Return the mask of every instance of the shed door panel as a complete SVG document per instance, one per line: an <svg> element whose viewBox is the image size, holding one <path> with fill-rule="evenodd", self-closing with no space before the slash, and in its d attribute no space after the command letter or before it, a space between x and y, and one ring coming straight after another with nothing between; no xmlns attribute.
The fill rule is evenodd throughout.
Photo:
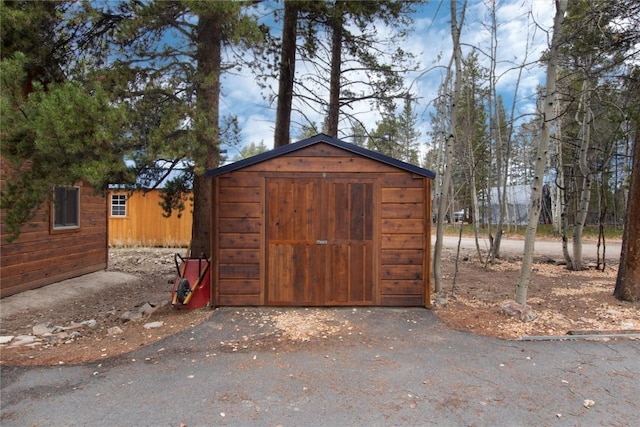
<svg viewBox="0 0 640 427"><path fill-rule="evenodd" d="M318 265L318 261L324 257L322 253L326 249L317 246L316 242L320 225L320 187L317 180L301 180L269 181L267 187L267 253L268 265L267 304L321 305L321 294L317 283L323 279L322 265Z"/></svg>
<svg viewBox="0 0 640 427"><path fill-rule="evenodd" d="M325 248L307 244L276 243L269 245L269 255L268 302L272 304L321 305L321 291L318 285L322 278L320 270L324 268L319 261L324 258Z"/></svg>
<svg viewBox="0 0 640 427"><path fill-rule="evenodd" d="M325 305L375 305L374 292L373 259L372 244L335 244L330 246L327 256L327 279L325 283Z"/></svg>
<svg viewBox="0 0 640 427"><path fill-rule="evenodd" d="M267 183L267 297L267 303L274 305L367 305L376 304L375 295L373 231L374 220L373 183L350 180L300 179L274 179Z"/></svg>
<svg viewBox="0 0 640 427"><path fill-rule="evenodd" d="M374 254L373 245L373 217L374 213L373 198L373 182L342 181L325 181L327 197L327 239L329 246L329 250L327 254L327 274L324 294L326 305L354 305L361 304L370 305L375 303L373 290L374 286L373 265Z"/></svg>

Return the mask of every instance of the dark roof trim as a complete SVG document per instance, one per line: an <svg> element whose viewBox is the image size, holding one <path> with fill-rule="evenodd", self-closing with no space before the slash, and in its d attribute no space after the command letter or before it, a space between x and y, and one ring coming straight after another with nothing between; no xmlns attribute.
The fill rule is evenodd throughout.
<svg viewBox="0 0 640 427"><path fill-rule="evenodd" d="M435 173L431 171L390 157L343 141L323 134L318 135L259 154L215 169L207 170L206 177L214 177L260 163L319 143L325 143L345 150L380 162L427 178L435 179Z"/></svg>

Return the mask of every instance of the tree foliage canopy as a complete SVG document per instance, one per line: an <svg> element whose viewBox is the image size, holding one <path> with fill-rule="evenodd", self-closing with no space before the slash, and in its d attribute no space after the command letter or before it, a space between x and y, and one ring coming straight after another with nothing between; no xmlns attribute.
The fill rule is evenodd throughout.
<svg viewBox="0 0 640 427"><path fill-rule="evenodd" d="M68 9L65 3L5 2L0 7L3 24L1 73L0 88L2 95L0 107L4 185L1 198L9 239L18 237L21 226L33 217L43 202L50 200L52 185L71 185L82 180L99 189L105 189L108 182L129 179L123 159L128 139L120 130L125 121L124 109L114 103L114 96L98 79L83 78L68 79L83 69L83 64L68 61L72 53L82 45L87 46L86 26L70 23L60 18Z"/></svg>
<svg viewBox="0 0 640 427"><path fill-rule="evenodd" d="M237 123L232 116L218 124L217 109L220 73L245 64L234 47L247 48L263 40L263 30L246 11L246 3L183 1L161 2L25 2L2 2L2 153L6 167L7 185L3 188L2 205L11 236L16 238L22 225L31 219L41 204L49 199L51 185L70 184L83 180L102 192L111 183L135 186L148 186L158 182L168 174L167 166L188 166L185 176L203 173L206 168L217 166L217 152L221 137L233 141L237 136ZM224 54L218 61L203 43L213 26L198 25L206 22L220 22L217 33ZM171 203L176 197L166 192L168 209L181 207ZM169 188L184 189L184 183L173 183Z"/></svg>

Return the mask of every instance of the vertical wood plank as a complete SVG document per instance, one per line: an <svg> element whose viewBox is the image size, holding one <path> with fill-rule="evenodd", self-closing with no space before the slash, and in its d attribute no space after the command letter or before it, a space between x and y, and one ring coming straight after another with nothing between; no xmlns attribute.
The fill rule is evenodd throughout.
<svg viewBox="0 0 640 427"><path fill-rule="evenodd" d="M362 241L365 237L365 201L364 199L366 194L364 190L365 184L357 183L351 183L349 186L350 211L349 216L350 223L349 238L351 240Z"/></svg>
<svg viewBox="0 0 640 427"><path fill-rule="evenodd" d="M425 195L424 200L424 238L425 246L423 251L424 253L424 262L423 260L424 272L423 305L427 308L431 308L431 253L432 249L431 240L432 215L431 210L431 179L423 178L424 191Z"/></svg>
<svg viewBox="0 0 640 427"><path fill-rule="evenodd" d="M210 209L211 221L211 232L210 237L211 241L210 245L211 251L211 266L210 281L209 285L210 289L210 297L212 309L214 308L219 304L220 298L218 285L220 278L220 259L219 230L219 222L220 220L217 209L219 197L219 178L217 176L211 180L211 185L210 189L211 193L211 205Z"/></svg>
<svg viewBox="0 0 640 427"><path fill-rule="evenodd" d="M365 302L365 288L368 287L364 270L365 260L364 258L366 254L363 249L366 246L357 244L352 244L347 247L350 264L348 267L349 281L349 302Z"/></svg>
<svg viewBox="0 0 640 427"><path fill-rule="evenodd" d="M259 304L264 306L267 302L267 289L268 283L267 272L268 268L266 264L267 260L268 243L267 234L267 226L266 222L268 218L266 210L267 184L264 177L259 177L259 183L261 191L261 203L260 210L261 214L260 221L261 224L260 229L260 241L259 260L261 273L259 281L260 283L260 289Z"/></svg>
<svg viewBox="0 0 640 427"><path fill-rule="evenodd" d="M364 230L365 230L364 237L365 240L373 240L375 235L374 228L374 218L380 218L380 216L376 214L376 211L374 201L374 183L369 183L365 186L364 203L364 213L365 217Z"/></svg>

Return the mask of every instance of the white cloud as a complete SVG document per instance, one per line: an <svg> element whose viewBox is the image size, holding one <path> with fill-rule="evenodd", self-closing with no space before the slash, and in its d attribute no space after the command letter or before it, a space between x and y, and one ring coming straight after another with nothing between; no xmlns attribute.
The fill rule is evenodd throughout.
<svg viewBox="0 0 640 427"><path fill-rule="evenodd" d="M273 144L274 122L272 117L264 114L253 114L243 118L242 124L242 131L245 141L249 144L253 143L258 144L262 141L267 147L272 148Z"/></svg>

